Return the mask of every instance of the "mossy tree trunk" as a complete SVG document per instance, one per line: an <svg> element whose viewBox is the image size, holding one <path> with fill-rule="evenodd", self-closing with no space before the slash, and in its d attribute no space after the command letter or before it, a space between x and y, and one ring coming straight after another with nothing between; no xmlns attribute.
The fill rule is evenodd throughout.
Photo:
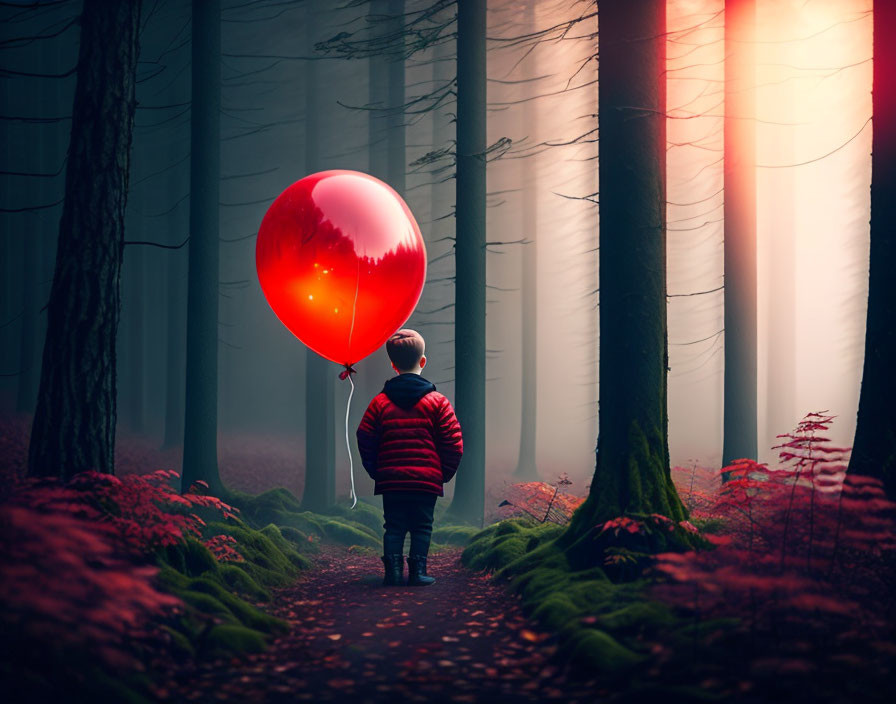
<svg viewBox="0 0 896 704"><path fill-rule="evenodd" d="M604 0L600 5L599 121L601 145L599 163L600 201L600 303L599 430L595 471L587 500L575 514L562 540L571 541L602 521L630 512L659 513L680 521L686 514L670 477L667 426L666 206L665 49L665 2L661 0Z"/></svg>
<svg viewBox="0 0 896 704"><path fill-rule="evenodd" d="M864 364L854 444L847 473L877 477L883 480L888 496L896 500L896 414L893 409L896 390L896 279L893 274L896 264L896 110L896 43L892 40L896 29L896 4L880 0L873 5L873 124L869 283Z"/></svg>
<svg viewBox="0 0 896 704"><path fill-rule="evenodd" d="M140 0L111 3L100 0L85 0L81 16L81 33L63 211L60 222L56 263L48 307L48 328L43 352L40 384L29 448L29 474L67 478L87 469L113 474L116 418L116 336L120 313L120 273L123 250L123 235L135 107L135 73L138 55Z"/></svg>
<svg viewBox="0 0 896 704"><path fill-rule="evenodd" d="M482 525L484 510L485 474L486 332L485 328L486 300L486 0L465 0L458 4L457 60L456 231L455 257L456 267L455 294L455 369L456 413L463 432L464 454L455 480L456 486L449 513L454 518Z"/></svg>
<svg viewBox="0 0 896 704"><path fill-rule="evenodd" d="M335 390L336 366L310 349L306 349L305 445L305 481L301 505L304 510L321 511L335 503ZM305 95L305 170L308 175L322 169L320 149L320 111L318 71L317 62L310 60L304 64ZM315 3L308 2L306 24L306 45L309 52L313 49L316 27Z"/></svg>
<svg viewBox="0 0 896 704"><path fill-rule="evenodd" d="M723 467L738 458L757 458L757 294L756 231L755 114L755 67L754 32L756 13L755 0L725 0L724 216L724 324L725 334L723 442Z"/></svg>
<svg viewBox="0 0 896 704"><path fill-rule="evenodd" d="M190 223L188 282L184 444L182 486L185 491L197 480L206 481L214 492L222 490L217 459L219 228L221 64L221 25L219 0L194 0L192 24L192 63Z"/></svg>

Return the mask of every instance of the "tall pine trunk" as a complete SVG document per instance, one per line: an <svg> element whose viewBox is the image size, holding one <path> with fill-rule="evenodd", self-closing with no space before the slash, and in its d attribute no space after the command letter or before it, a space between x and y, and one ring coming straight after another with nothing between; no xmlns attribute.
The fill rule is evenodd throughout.
<svg viewBox="0 0 896 704"><path fill-rule="evenodd" d="M599 125L600 242L599 253L600 299L599 428L595 470L587 500L576 512L561 542L571 542L600 522L630 512L659 513L679 521L685 514L670 476L667 430L666 179L665 1L661 0L606 0L600 4Z"/></svg>
<svg viewBox="0 0 896 704"><path fill-rule="evenodd" d="M131 246L125 258L131 261L124 266L125 275L126 301L125 305L128 313L125 321L127 353L125 385L127 406L126 424L133 433L143 433L145 429L145 400L144 395L146 370L145 365L146 291L145 280L146 262L145 253L142 248ZM142 212L132 214L132 221L135 225L131 239L141 241L146 239L142 219ZM141 185L131 194L132 202L135 201L139 211L143 211L145 202Z"/></svg>
<svg viewBox="0 0 896 704"><path fill-rule="evenodd" d="M186 299L184 250L170 250L165 259L166 267L165 364L165 397L162 449L181 445L184 440L185 328ZM178 137L181 127L173 126L169 134L170 141L167 156L169 167L166 177L168 204L171 209L167 216L168 244L175 245L183 242L185 233L181 231L179 209L171 207L177 202L181 188L181 169L177 166L178 152ZM172 104L182 101L180 86L178 81L172 83L168 93L168 101Z"/></svg>
<svg viewBox="0 0 896 704"><path fill-rule="evenodd" d="M756 242L755 108L755 63L754 56L755 0L725 0L724 216L724 326L725 334L723 448L723 467L738 458L757 458L757 285Z"/></svg>
<svg viewBox="0 0 896 704"><path fill-rule="evenodd" d="M135 74L138 52L140 0L111 3L100 0L84 0L81 18L81 33L70 146L66 170L65 198L59 231L56 262L48 307L48 328L43 352L40 384L29 448L29 474L68 478L81 471L94 470L113 474L116 415L116 335L120 312L120 271L122 260L124 223L135 106Z"/></svg>
<svg viewBox="0 0 896 704"><path fill-rule="evenodd" d="M406 168L406 137L404 108L405 98L405 65L403 32L404 24L405 0L389 0L388 9L390 19L387 26L387 36L402 37L395 40L396 46L390 53L388 64L388 104L389 110L387 114L388 146L388 169L387 182L397 192L405 198Z"/></svg>
<svg viewBox="0 0 896 704"><path fill-rule="evenodd" d="M892 274L896 268L896 123L896 43L893 39L896 28L896 3L876 0L873 7L873 123L869 287L866 327L864 364L854 444L847 473L876 477L882 479L889 497L896 500L896 413L892 410L896 394L896 277Z"/></svg>
<svg viewBox="0 0 896 704"><path fill-rule="evenodd" d="M194 0L192 24L192 62L190 226L188 281L185 411L182 487L185 491L197 480L206 481L215 492L221 489L217 456L218 311L219 297L219 235L221 40L220 0Z"/></svg>
<svg viewBox="0 0 896 704"><path fill-rule="evenodd" d="M769 267L766 301L768 328L765 349L767 365L765 392L766 404L765 438L774 438L776 434L787 432L800 421L796 409L795 391L796 381L796 231L798 214L795 205L796 169L770 169L764 176L770 196L769 210L774 214L769 229L768 257ZM793 163L797 161L797 133L791 128L779 128L775 148L781 163ZM786 36L791 36L800 27L799 14L794 5L803 0L788 0L780 15ZM783 85L784 94L778 104L778 115L795 115L797 107L795 90L792 82Z"/></svg>
<svg viewBox="0 0 896 704"><path fill-rule="evenodd" d="M166 371L165 390L164 425L162 448L165 449L180 445L184 438L184 397L185 363L184 354L185 342L184 307L185 301L183 255L179 252L171 252L167 258L166 317L165 335L166 355L165 367Z"/></svg>
<svg viewBox="0 0 896 704"><path fill-rule="evenodd" d="M486 153L486 0L466 0L458 4L457 25L457 139L456 194L455 369L456 411L464 438L464 455L455 480L456 486L449 512L455 518L482 525L484 510L485 478L486 328Z"/></svg>
<svg viewBox="0 0 896 704"><path fill-rule="evenodd" d="M538 478L536 459L537 375L537 253L537 153L532 153L523 160L520 170L522 206L520 210L522 236L521 299L521 426L518 463L514 475L519 478L530 480ZM532 143L536 143L537 112L533 101L528 99L523 105L523 124ZM535 0L529 0L527 9L528 19L528 31L533 34L536 30L535 11L536 5ZM537 66L532 52L523 63L524 75L537 76ZM529 97L527 87L530 83L522 83L523 100Z"/></svg>
<svg viewBox="0 0 896 704"><path fill-rule="evenodd" d="M46 301L44 297L44 282L48 277L45 264L48 258L51 240L58 235L58 211L54 208L41 210L36 217L27 217L24 221L28 225L20 230L24 248L21 276L22 310L19 346L20 362L16 400L16 411L33 412L38 390L40 371L40 351L45 332L44 318L41 309ZM23 148L37 152L38 171L42 173L53 173L58 165L56 125L49 125L43 129L53 131L55 137L49 138L43 136L33 144ZM43 78L38 80L37 97L43 110L59 110L52 115L66 111L58 99L60 78ZM37 53L37 65L41 74L59 73L58 50L51 54L46 41L41 41L33 48ZM37 190L39 203L46 204L59 200L54 179L40 178Z"/></svg>
<svg viewBox="0 0 896 704"><path fill-rule="evenodd" d="M306 348L305 435L305 482L301 505L305 510L321 511L335 503L335 395L334 380L336 376L335 365L311 350ZM320 141L321 137L318 68L315 61L306 61L304 67L305 91L305 173L310 174L321 170ZM309 2L306 18L306 44L309 52L315 43L316 19L313 4Z"/></svg>

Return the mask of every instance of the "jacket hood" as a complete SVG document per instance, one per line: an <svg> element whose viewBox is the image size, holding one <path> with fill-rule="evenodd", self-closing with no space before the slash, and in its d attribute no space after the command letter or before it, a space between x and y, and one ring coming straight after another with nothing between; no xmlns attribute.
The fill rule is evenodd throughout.
<svg viewBox="0 0 896 704"><path fill-rule="evenodd" d="M432 383L418 374L412 373L403 373L386 381L383 391L392 403L405 410L412 408L422 397L431 392L436 390L436 386Z"/></svg>

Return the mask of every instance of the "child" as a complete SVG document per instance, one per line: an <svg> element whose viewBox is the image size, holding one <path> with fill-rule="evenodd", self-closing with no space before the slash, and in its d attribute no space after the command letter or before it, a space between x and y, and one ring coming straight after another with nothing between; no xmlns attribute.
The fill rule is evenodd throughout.
<svg viewBox="0 0 896 704"><path fill-rule="evenodd" d="M421 373L426 363L424 339L417 331L403 328L388 339L386 349L397 376L387 380L382 391L371 400L357 431L358 446L364 468L375 482L375 494L382 494L384 514L384 585L403 585L403 549L406 532L410 532L411 540L408 558L408 586L430 585L436 580L426 574L426 562L432 531L433 513L437 497L444 495L443 483L450 481L455 474L463 452L461 429L451 404Z"/></svg>

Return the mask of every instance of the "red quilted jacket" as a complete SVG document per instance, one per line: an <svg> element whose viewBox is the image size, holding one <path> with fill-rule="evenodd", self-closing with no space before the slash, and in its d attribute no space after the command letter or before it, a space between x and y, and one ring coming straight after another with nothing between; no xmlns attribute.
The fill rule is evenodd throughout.
<svg viewBox="0 0 896 704"><path fill-rule="evenodd" d="M387 381L382 392L372 399L357 430L358 447L365 470L375 481L375 494L393 491L422 491L444 496L443 483L450 481L456 473L463 451L461 429L448 398L436 391L431 382L414 373L403 373Z"/></svg>

